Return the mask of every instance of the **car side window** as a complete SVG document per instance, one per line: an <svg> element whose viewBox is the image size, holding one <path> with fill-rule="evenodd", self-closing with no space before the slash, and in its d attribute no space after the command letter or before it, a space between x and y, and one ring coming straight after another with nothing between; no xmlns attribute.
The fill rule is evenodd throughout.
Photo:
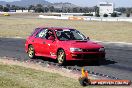
<svg viewBox="0 0 132 88"><path fill-rule="evenodd" d="M54 34L52 30L48 30L46 34L45 38L49 40L49 39L54 37Z"/></svg>
<svg viewBox="0 0 132 88"><path fill-rule="evenodd" d="M36 38L45 38L46 36L46 32L47 34L48 29L45 29L41 30L38 34L37 32Z"/></svg>

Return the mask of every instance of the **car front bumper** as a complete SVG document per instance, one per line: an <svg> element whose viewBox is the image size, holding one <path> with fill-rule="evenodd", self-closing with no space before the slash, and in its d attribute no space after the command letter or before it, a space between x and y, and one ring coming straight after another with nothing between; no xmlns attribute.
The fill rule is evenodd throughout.
<svg viewBox="0 0 132 88"><path fill-rule="evenodd" d="M67 60L88 60L86 61L96 60L105 59L105 52L74 52L67 54Z"/></svg>

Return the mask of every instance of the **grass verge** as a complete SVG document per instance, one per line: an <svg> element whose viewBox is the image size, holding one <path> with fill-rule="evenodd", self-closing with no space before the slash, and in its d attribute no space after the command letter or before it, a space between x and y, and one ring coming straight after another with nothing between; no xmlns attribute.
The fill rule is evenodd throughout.
<svg viewBox="0 0 132 88"><path fill-rule="evenodd" d="M36 70L23 67L10 65L7 65L0 63L0 88L81 88L81 87L78 82L78 81L73 79L64 77L58 74L56 74L40 71Z"/></svg>
<svg viewBox="0 0 132 88"><path fill-rule="evenodd" d="M79 83L77 79L75 79L68 77L60 75L60 74L48 71L42 71L42 69L35 65L35 67L29 63L23 63L17 62L17 63L10 60L5 60L1 59L0 62L0 88L83 88ZM85 88L111 88L111 87L105 86L89 86L87 87ZM112 86L112 87L113 88L128 88L130 87L126 87ZM33 67L28 67L31 66ZM39 69L36 69L37 68Z"/></svg>
<svg viewBox="0 0 132 88"><path fill-rule="evenodd" d="M16 18L11 16L9 17L0 17L0 36L3 37L21 37L26 38L26 36L30 35L30 34L33 30L35 28L39 26L54 26L69 27L78 29L84 33L88 36L93 40L106 41L124 42L128 42L132 43L132 37L131 39L132 29L132 23L128 22L103 22L85 21L79 21L61 20L46 19L30 18Z"/></svg>

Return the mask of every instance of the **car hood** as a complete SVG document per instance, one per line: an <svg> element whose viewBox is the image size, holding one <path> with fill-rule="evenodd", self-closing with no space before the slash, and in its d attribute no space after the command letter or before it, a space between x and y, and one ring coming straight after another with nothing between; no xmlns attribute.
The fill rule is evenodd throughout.
<svg viewBox="0 0 132 88"><path fill-rule="evenodd" d="M86 41L82 40L84 41L80 40L82 41L78 40L76 41L64 41L64 43L62 43L70 48L77 48L90 49L95 49L103 47L103 46L97 43L90 41Z"/></svg>

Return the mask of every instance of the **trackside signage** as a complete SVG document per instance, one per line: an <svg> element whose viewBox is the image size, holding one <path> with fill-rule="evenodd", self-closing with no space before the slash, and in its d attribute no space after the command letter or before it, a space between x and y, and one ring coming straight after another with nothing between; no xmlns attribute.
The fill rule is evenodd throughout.
<svg viewBox="0 0 132 88"><path fill-rule="evenodd" d="M106 79L100 80L102 79L89 79L88 75L88 71L85 71L83 67L82 69L82 75L79 79L79 81L82 86L95 85L118 85L116 86L121 85L130 85L131 83L131 81L129 80L118 80Z"/></svg>
<svg viewBox="0 0 132 88"><path fill-rule="evenodd" d="M128 80L91 80L90 84L93 85L130 85L130 81Z"/></svg>

